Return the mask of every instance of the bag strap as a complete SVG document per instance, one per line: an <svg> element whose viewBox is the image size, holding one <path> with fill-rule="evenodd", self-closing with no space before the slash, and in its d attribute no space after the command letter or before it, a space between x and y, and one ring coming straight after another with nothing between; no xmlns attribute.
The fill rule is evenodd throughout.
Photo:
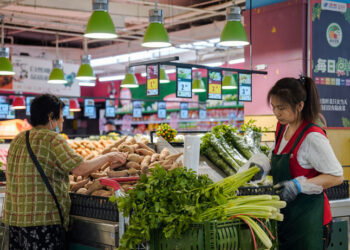
<svg viewBox="0 0 350 250"><path fill-rule="evenodd" d="M59 214L62 226L64 225L64 221L61 209L58 201L54 191L51 185L40 164L37 159L37 158L33 152L29 142L29 136L30 130L26 131L26 143L27 149L31 158L33 162L40 174L47 188L51 194L56 204Z"/></svg>

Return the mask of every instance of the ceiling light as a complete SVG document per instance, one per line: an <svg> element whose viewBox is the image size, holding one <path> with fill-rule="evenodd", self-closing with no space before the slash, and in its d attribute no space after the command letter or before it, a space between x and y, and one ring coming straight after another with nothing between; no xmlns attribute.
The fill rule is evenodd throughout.
<svg viewBox="0 0 350 250"><path fill-rule="evenodd" d="M16 96L14 99L13 103L12 104L12 108L15 109L26 109L25 98L22 96Z"/></svg>
<svg viewBox="0 0 350 250"><path fill-rule="evenodd" d="M220 39L219 45L222 46L244 46L249 44L245 30L241 22L241 13L240 15L241 9L237 6L233 6L228 9L227 17L226 18L227 22L221 34Z"/></svg>
<svg viewBox="0 0 350 250"><path fill-rule="evenodd" d="M62 67L62 60L56 59L54 60L53 61L53 68L50 74L49 78L48 83L53 84L66 84L67 82L67 81L64 76L64 73Z"/></svg>
<svg viewBox="0 0 350 250"><path fill-rule="evenodd" d="M149 20L150 24L146 30L143 40L142 46L155 48L168 47L172 45L169 41L168 33L164 27L163 22L163 10L159 9L157 9L157 0L156 1L156 8L149 11Z"/></svg>
<svg viewBox="0 0 350 250"><path fill-rule="evenodd" d="M198 71L194 73L194 76L192 84L192 92L196 93L205 92L206 92L205 86L203 81L201 77L201 73L202 72Z"/></svg>
<svg viewBox="0 0 350 250"><path fill-rule="evenodd" d="M123 75L113 75L111 76L107 76L99 77L99 81L102 82L117 80L122 80L126 77Z"/></svg>
<svg viewBox="0 0 350 250"><path fill-rule="evenodd" d="M237 59L234 59L229 61L228 64L232 64L230 65L235 64L244 63L245 62L245 58L241 58Z"/></svg>
<svg viewBox="0 0 350 250"><path fill-rule="evenodd" d="M90 64L91 55L85 55L87 54L83 55L81 61L81 65L78 71L76 78L78 80L96 80L96 77Z"/></svg>
<svg viewBox="0 0 350 250"><path fill-rule="evenodd" d="M138 82L135 76L134 72L134 68L132 67L127 67L127 72L123 81L122 82L120 87L123 88L135 88L139 87Z"/></svg>
<svg viewBox="0 0 350 250"><path fill-rule="evenodd" d="M108 12L108 0L93 0L93 12L88 22L84 36L88 38L101 39L112 39L117 37L117 35L115 31L115 27L111 18Z"/></svg>
<svg viewBox="0 0 350 250"><path fill-rule="evenodd" d="M13 70L12 64L11 63L9 59L9 48L5 48L4 45L4 16L2 15L0 16L1 20L1 39L0 58L0 75L14 75L15 73Z"/></svg>
<svg viewBox="0 0 350 250"><path fill-rule="evenodd" d="M92 87L96 86L96 81L94 80L82 80L84 81L79 81L79 86Z"/></svg>
<svg viewBox="0 0 350 250"><path fill-rule="evenodd" d="M237 83L232 73L233 72L224 72L224 78L222 84L222 89L228 90L231 89L237 89Z"/></svg>
<svg viewBox="0 0 350 250"><path fill-rule="evenodd" d="M165 69L164 66L160 66L159 80L161 84L165 84L170 82L170 81L167 74Z"/></svg>
<svg viewBox="0 0 350 250"><path fill-rule="evenodd" d="M79 103L77 99L70 99L69 106L69 111L72 112L80 112L81 110Z"/></svg>

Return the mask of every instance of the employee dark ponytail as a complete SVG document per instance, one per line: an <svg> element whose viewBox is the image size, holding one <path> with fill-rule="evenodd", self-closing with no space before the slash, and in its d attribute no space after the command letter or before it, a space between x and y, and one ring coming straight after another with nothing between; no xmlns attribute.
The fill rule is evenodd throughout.
<svg viewBox="0 0 350 250"><path fill-rule="evenodd" d="M267 101L270 102L273 95L277 97L284 102L288 103L292 108L295 111L297 106L302 100L304 103L304 107L302 111L302 118L308 122L312 122L316 121L319 115L320 109L320 104L319 95L316 86L314 82L311 78L302 76L298 79L294 78L283 78L277 81L276 83L270 90L267 97Z"/></svg>

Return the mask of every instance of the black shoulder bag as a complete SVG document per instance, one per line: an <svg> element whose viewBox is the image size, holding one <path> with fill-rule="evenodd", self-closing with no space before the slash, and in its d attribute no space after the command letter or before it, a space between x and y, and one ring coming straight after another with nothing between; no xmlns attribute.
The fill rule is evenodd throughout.
<svg viewBox="0 0 350 250"><path fill-rule="evenodd" d="M64 227L64 219L63 217L61 208L54 191L49 181L35 155L32 150L31 146L30 145L29 138L30 130L26 131L26 143L27 149L32 160L37 169L41 176L47 188L51 194L54 200L58 210L60 218L61 224L61 230L60 235L62 244L62 249L65 249L67 245L66 238L66 231Z"/></svg>

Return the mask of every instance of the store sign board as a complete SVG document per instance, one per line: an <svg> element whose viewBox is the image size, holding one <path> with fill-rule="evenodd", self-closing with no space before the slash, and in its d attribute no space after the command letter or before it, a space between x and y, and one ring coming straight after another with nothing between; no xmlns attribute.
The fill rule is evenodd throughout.
<svg viewBox="0 0 350 250"><path fill-rule="evenodd" d="M142 102L140 101L133 101L133 117L136 118L142 118Z"/></svg>
<svg viewBox="0 0 350 250"><path fill-rule="evenodd" d="M42 59L44 58L38 58L19 56L12 56L11 60L15 74L12 79L4 82L3 79L0 79L2 83L0 89L7 90L36 93L42 94L43 93L47 93L52 94L58 96L65 96L80 97L80 87L78 83L75 79L76 73L78 70L79 65L75 64L63 63L63 70L65 74L65 77L68 82L67 84L51 84L47 83L52 67L52 60Z"/></svg>
<svg viewBox="0 0 350 250"><path fill-rule="evenodd" d="M207 113L206 109L206 105L202 104L200 104L199 107L199 119L202 120L206 119Z"/></svg>
<svg viewBox="0 0 350 250"><path fill-rule="evenodd" d="M221 71L213 70L208 70L208 99L211 100L222 100L222 73Z"/></svg>
<svg viewBox="0 0 350 250"><path fill-rule="evenodd" d="M252 75L250 74L245 74L239 73L238 81L239 83L239 101L251 102L252 100Z"/></svg>
<svg viewBox="0 0 350 250"><path fill-rule="evenodd" d="M26 99L26 115L29 116L30 116L30 109L31 103L35 97L33 96L27 96Z"/></svg>
<svg viewBox="0 0 350 250"><path fill-rule="evenodd" d="M176 70L176 97L181 98L192 98L192 68L177 67Z"/></svg>
<svg viewBox="0 0 350 250"><path fill-rule="evenodd" d="M181 102L180 105L180 119L188 119L189 115L189 113L188 108L189 110L189 104L186 102Z"/></svg>
<svg viewBox="0 0 350 250"><path fill-rule="evenodd" d="M155 65L147 65L146 68L147 75L146 77L147 81L146 86L146 95L149 96L158 96L159 94L159 65L157 64L153 64Z"/></svg>
<svg viewBox="0 0 350 250"><path fill-rule="evenodd" d="M115 116L116 111L115 108L115 101L111 99L107 99L106 102L105 117L108 118L114 118Z"/></svg>
<svg viewBox="0 0 350 250"><path fill-rule="evenodd" d="M5 103L1 103L0 106L0 114L1 116L5 116L5 118L8 114L9 110L9 104Z"/></svg>
<svg viewBox="0 0 350 250"><path fill-rule="evenodd" d="M166 111L166 102L158 102L157 104L158 118L163 119L165 119L167 114Z"/></svg>
<svg viewBox="0 0 350 250"><path fill-rule="evenodd" d="M319 92L321 105L321 111L323 116L320 116L320 123L328 127L350 127L350 109L349 105L350 99L350 17L348 13L350 13L350 4L331 1L312 0L311 5L310 21L311 28L310 48L311 52L310 69L310 73L317 86Z"/></svg>
<svg viewBox="0 0 350 250"><path fill-rule="evenodd" d="M91 118L92 119L96 118L96 111L94 99L85 99L84 102L84 116L87 117Z"/></svg>

